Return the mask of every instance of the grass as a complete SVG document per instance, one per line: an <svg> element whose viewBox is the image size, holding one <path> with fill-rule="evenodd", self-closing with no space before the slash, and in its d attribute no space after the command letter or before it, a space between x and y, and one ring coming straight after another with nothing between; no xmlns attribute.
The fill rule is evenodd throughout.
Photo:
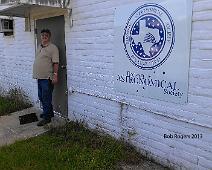
<svg viewBox="0 0 212 170"><path fill-rule="evenodd" d="M23 93L21 89L14 88L16 89L10 89L6 96L0 96L0 116L6 115L16 111L22 110L24 109L32 106L28 100L27 101L27 96Z"/></svg>
<svg viewBox="0 0 212 170"><path fill-rule="evenodd" d="M2 147L0 149L0 169L3 170L13 169L14 170L49 170L47 169L56 170L64 170L68 169L72 170L91 170L98 169L104 170L119 169L119 164L137 164L143 159L141 155L132 147L124 142L118 141L113 138L109 136L101 135L95 131L91 131L86 128L81 124L72 122L61 128L54 128L45 134L40 136L23 141L19 141L11 145Z"/></svg>

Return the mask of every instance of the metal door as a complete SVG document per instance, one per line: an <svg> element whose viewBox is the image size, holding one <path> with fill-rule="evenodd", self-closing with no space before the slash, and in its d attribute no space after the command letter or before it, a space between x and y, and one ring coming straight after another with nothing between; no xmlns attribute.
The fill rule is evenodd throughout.
<svg viewBox="0 0 212 170"><path fill-rule="evenodd" d="M64 117L68 117L68 105L67 86L67 80L66 57L65 38L65 25L64 16L56 16L58 17L53 17L49 18L36 20L36 34L37 44L40 44L40 33L42 29L49 29L51 32L51 42L57 46L59 50L60 59L59 62L59 67L58 76L59 82L54 86L53 99L53 107L55 112L60 114Z"/></svg>

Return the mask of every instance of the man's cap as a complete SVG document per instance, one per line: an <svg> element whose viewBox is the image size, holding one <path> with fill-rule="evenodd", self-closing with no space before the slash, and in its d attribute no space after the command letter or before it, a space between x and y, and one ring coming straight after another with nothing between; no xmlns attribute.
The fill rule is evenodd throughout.
<svg viewBox="0 0 212 170"><path fill-rule="evenodd" d="M51 37L51 31L48 29L43 29L42 28L41 33L48 33Z"/></svg>

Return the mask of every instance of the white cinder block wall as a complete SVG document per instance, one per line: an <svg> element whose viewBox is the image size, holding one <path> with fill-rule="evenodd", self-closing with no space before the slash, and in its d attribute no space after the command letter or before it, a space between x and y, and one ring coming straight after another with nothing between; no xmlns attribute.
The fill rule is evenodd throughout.
<svg viewBox="0 0 212 170"><path fill-rule="evenodd" d="M24 19L16 18L14 18L14 36L4 36L2 32L0 35L0 71L0 88L2 88L7 91L14 88L15 87L20 87L25 93L34 103L37 99L37 88L36 81L32 79L32 64L34 60L35 53L34 38L34 33L32 32L25 32L25 24Z"/></svg>
<svg viewBox="0 0 212 170"><path fill-rule="evenodd" d="M115 7L122 5L139 2L143 0L123 0L119 1L113 0L72 0L73 15L72 16L74 21L72 29L66 22L66 38L69 98L68 104L69 110L69 118L72 120L83 120L92 128L97 128L106 132L118 138L123 137L138 148L145 155L165 165L179 169L212 169L212 80L212 0L194 0L193 7L192 39L191 44L191 54L189 74L189 90L188 103L185 105L179 105L171 103L119 93L115 91L113 82L114 56L113 46L114 40L114 17ZM37 89L35 81L32 78L32 66L34 58L34 33L24 32L24 19L15 19L15 33L14 37L4 37L1 33L0 42L0 86L7 89L16 85L22 87L35 103L37 99ZM164 139L164 134L176 134L188 135L192 134L202 134L204 138L198 139Z"/></svg>
<svg viewBox="0 0 212 170"><path fill-rule="evenodd" d="M68 60L68 86L70 90L69 99L69 118L75 120L84 120L92 128L97 128L106 132L118 138L123 137L130 142L139 148L141 152L163 164L178 169L212 169L212 0L194 0L193 7L193 16L190 66L189 75L189 90L188 103L185 105L181 105L155 100L118 93L114 90L113 78L114 62L113 64L114 54L113 48L114 42L114 17L115 7L122 5L139 2L143 0L123 0L119 1L111 0L73 0L73 26L70 30L68 24L66 28L66 40ZM164 134L176 134L188 135L195 134L202 134L204 138L198 139L164 139ZM73 89L74 93L70 93Z"/></svg>

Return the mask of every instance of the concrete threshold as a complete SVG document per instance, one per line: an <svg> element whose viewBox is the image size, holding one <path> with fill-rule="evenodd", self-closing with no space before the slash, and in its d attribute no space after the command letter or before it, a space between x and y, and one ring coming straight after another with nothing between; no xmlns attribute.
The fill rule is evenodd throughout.
<svg viewBox="0 0 212 170"><path fill-rule="evenodd" d="M42 111L38 108L34 107L30 107L32 108L24 109L24 110L12 113L9 115L0 117L0 146L7 145L11 144L18 140L22 140L37 136L42 134L48 131L49 127L55 123L50 123L49 126L39 127L37 125L38 122L34 122L21 125L20 126L19 116L26 115L24 114L36 113L37 116L39 120L40 120L39 116ZM59 118L54 117L52 121L52 122L56 122L57 125L58 119Z"/></svg>

